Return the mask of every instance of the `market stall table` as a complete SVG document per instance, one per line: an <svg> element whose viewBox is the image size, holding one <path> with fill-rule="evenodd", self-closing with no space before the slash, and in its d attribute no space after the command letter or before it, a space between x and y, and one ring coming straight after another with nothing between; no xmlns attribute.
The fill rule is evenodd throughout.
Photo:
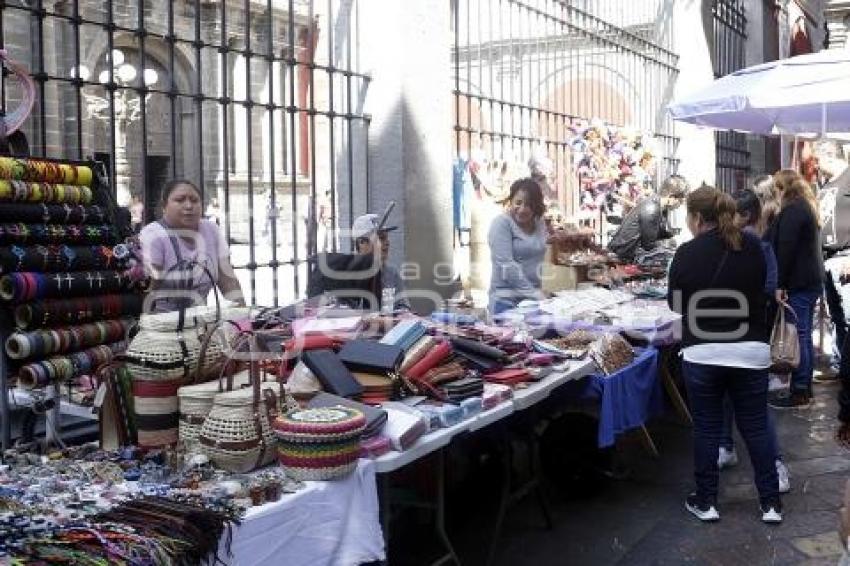
<svg viewBox="0 0 850 566"><path fill-rule="evenodd" d="M361 459L355 471L346 478L332 481L308 481L303 489L293 494L285 495L278 501L249 509L241 524L232 531L231 556L227 558L226 539L221 542L219 554L226 564L233 566L261 566L337 565L342 566L384 560L386 555L379 517L374 462Z"/></svg>

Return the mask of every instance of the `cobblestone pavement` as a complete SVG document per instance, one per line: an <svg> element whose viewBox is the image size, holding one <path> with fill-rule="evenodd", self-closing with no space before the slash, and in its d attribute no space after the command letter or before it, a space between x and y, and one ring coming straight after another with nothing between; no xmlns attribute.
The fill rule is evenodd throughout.
<svg viewBox="0 0 850 566"><path fill-rule="evenodd" d="M816 402L807 410L775 411L780 442L792 479L792 492L784 497L784 523L769 527L760 521L750 465L742 442L738 438L740 464L721 473L720 522L703 525L683 509L684 498L692 486L691 431L672 417L653 423L649 428L661 455L656 459L648 454L635 434L620 443L618 456L628 469L625 479L609 480L603 487L578 497L560 495L556 485L548 485L554 525L550 531L544 528L539 506L531 496L509 512L497 553L496 565L596 565L703 564L724 566L773 564L836 565L842 553L837 531L843 487L850 474L850 455L834 443L837 383L815 384ZM466 482L449 488L448 530L463 564L484 564L496 509L497 468L490 474L479 469ZM403 521L391 548L391 564L427 564L432 553L411 552L434 526L427 514ZM424 547L436 552L436 540Z"/></svg>

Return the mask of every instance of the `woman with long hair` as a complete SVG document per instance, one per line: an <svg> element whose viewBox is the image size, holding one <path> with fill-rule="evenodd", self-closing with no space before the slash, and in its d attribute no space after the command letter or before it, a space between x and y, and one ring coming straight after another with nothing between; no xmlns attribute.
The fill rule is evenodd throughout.
<svg viewBox="0 0 850 566"><path fill-rule="evenodd" d="M780 197L781 209L771 231L771 240L777 257L778 279L776 297L777 303L787 303L794 312L794 317L800 344L800 364L792 373L789 391L779 394L769 402L775 408L801 408L810 406L815 355L812 334L814 311L818 299L823 292L824 269L820 238L820 222L818 204L810 185L798 175L793 177L786 169L775 174L774 181Z"/></svg>
<svg viewBox="0 0 850 566"><path fill-rule="evenodd" d="M731 400L735 421L748 449L753 468L763 522L776 523L783 519L774 449L769 436L767 411L768 371L771 361L765 312L766 261L759 239L742 231L735 223L736 204L729 196L712 187L702 186L687 196L687 224L694 238L678 248L670 267L668 302L672 309L682 314L682 350L684 375L694 422L694 461L696 490L686 498L685 508L702 521L714 521L720 517L717 507L719 473L718 456L723 427L725 396Z"/></svg>
<svg viewBox="0 0 850 566"><path fill-rule="evenodd" d="M549 233L543 218L545 207L542 191L538 183L532 178L524 178L514 182L510 188L506 211L492 221L488 235L492 265L489 306L491 314L499 314L516 306L521 300L543 298L542 291L541 268L544 259Z"/></svg>

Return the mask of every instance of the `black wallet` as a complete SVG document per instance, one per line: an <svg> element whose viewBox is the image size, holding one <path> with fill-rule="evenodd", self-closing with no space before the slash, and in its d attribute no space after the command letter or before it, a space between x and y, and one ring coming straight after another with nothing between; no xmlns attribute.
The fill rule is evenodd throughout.
<svg viewBox="0 0 850 566"><path fill-rule="evenodd" d="M456 403L470 397L480 396L483 394L484 382L481 378L475 377L468 377L455 381L451 382L441 387L441 390L449 401Z"/></svg>
<svg viewBox="0 0 850 566"><path fill-rule="evenodd" d="M505 365L501 362L487 356L461 349L457 349L453 351L457 357L461 358L466 362L468 366L483 373L487 373L499 369Z"/></svg>
<svg viewBox="0 0 850 566"><path fill-rule="evenodd" d="M388 418L388 414L385 410L327 393L320 392L309 401L308 406L312 408L317 407L331 407L341 405L359 410L365 415L367 422L366 428L362 437L367 438L377 435L382 429Z"/></svg>
<svg viewBox="0 0 850 566"><path fill-rule="evenodd" d="M354 397L362 394L363 388L359 382L355 379L349 370L341 361L337 354L328 349L304 351L300 358L308 368L316 377L327 392L343 397Z"/></svg>
<svg viewBox="0 0 850 566"><path fill-rule="evenodd" d="M396 371L404 358L404 351L399 346L384 344L375 341L358 339L347 342L339 352L339 357L346 366L353 371L377 374L386 374Z"/></svg>
<svg viewBox="0 0 850 566"><path fill-rule="evenodd" d="M507 357L507 353L498 348L486 344L480 341L457 337L452 337L451 342L454 350L468 352L471 354L488 358L498 361L504 361Z"/></svg>

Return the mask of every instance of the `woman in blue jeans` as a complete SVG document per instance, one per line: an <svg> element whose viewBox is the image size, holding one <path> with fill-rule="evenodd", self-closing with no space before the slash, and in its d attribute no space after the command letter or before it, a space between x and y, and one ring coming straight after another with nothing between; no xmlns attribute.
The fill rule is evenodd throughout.
<svg viewBox="0 0 850 566"><path fill-rule="evenodd" d="M777 302L787 302L793 311L800 343L800 365L792 372L789 392L782 392L770 401L771 406L781 409L808 407L811 403L813 374L815 357L812 330L815 305L823 291L824 269L820 238L820 225L817 202L810 186L795 171L783 170L774 175L775 185L780 195L781 210L771 229L770 238L777 256L778 275Z"/></svg>
<svg viewBox="0 0 850 566"><path fill-rule="evenodd" d="M731 399L735 420L749 452L758 492L762 520L767 523L781 523L782 511L775 460L775 449L771 445L767 416L768 369L770 362L764 288L767 269L759 239L740 230L735 224L736 204L730 197L711 187L702 186L687 197L687 224L695 238L679 247L670 266L668 303L673 310L682 314L682 349L684 374L694 422L694 470L696 489L685 500L685 508L702 521L719 520L717 505L719 473L717 457L723 430L723 403L727 396Z"/></svg>
<svg viewBox="0 0 850 566"><path fill-rule="evenodd" d="M734 195L736 206L735 224L742 231L760 239L766 265L766 276L764 288L766 299L771 301L775 293L777 284L777 266L775 254L769 242L762 240L757 228L761 220L762 208L760 200L754 191L750 190L740 191ZM720 469L736 465L738 461L737 453L734 446L733 431L733 412L731 400L727 397L724 403L724 428L718 455L718 465ZM770 412L768 412L768 430L779 481L779 489L782 494L790 491L790 476L788 470L783 461L779 447L774 423Z"/></svg>

